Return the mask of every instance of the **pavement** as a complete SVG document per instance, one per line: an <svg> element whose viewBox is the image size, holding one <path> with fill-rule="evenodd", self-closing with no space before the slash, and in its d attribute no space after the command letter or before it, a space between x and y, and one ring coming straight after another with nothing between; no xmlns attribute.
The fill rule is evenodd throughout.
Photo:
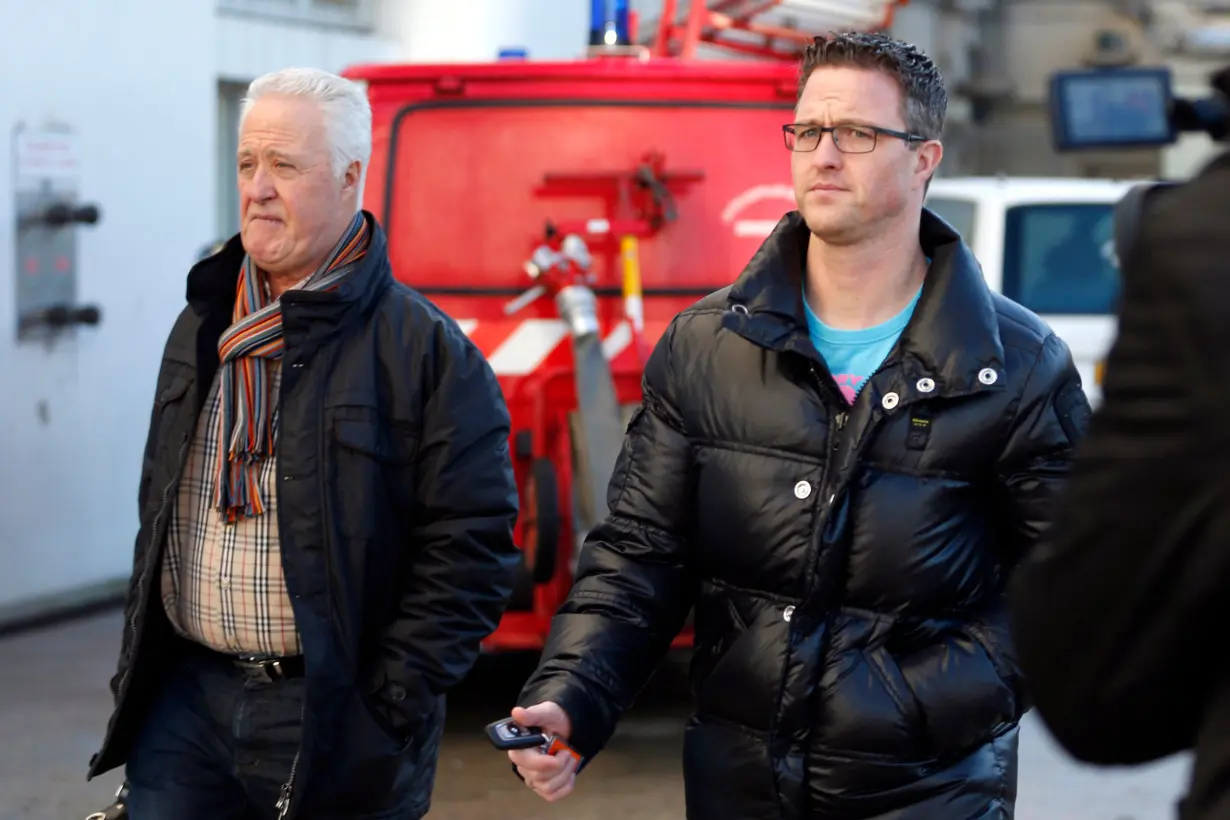
<svg viewBox="0 0 1230 820"><path fill-rule="evenodd" d="M611 744L588 768L575 794L553 805L537 799L510 771L506 757L491 748L481 730L488 721L502 717L532 665L532 658L486 658L450 701L449 718L429 820L502 820L566 818L573 820L677 820L684 817L681 776L682 731L688 708L678 675L669 668L625 718ZM87 783L84 772L105 728L110 706L107 683L113 671L121 633L121 615L112 612L0 640L0 820L78 820L108 804L123 775L116 770ZM1017 820L1158 820L1175 817L1174 805L1182 793L1191 763L1185 755L1133 769L1105 770L1076 764L1059 749L1032 713L1023 721Z"/></svg>

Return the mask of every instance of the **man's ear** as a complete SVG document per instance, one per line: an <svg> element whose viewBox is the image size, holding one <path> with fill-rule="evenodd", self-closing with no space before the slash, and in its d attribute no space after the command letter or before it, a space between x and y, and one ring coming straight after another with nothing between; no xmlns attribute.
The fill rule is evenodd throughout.
<svg viewBox="0 0 1230 820"><path fill-rule="evenodd" d="M343 176L343 192L348 193L352 191L357 192L359 183L361 179L361 163L357 160L350 163L345 170Z"/></svg>
<svg viewBox="0 0 1230 820"><path fill-rule="evenodd" d="M937 140L932 140L921 144L916 152L916 167L915 172L918 177L925 182L933 178L942 160L943 152L943 145Z"/></svg>

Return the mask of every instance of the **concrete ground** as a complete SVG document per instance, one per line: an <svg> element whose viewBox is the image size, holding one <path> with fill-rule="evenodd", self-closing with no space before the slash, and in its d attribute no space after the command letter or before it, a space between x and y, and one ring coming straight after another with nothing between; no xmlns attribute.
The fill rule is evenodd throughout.
<svg viewBox="0 0 1230 820"><path fill-rule="evenodd" d="M670 685L659 687L627 715L615 740L587 771L581 788L561 803L548 804L536 798L512 775L505 756L491 749L482 733L483 724L503 715L529 668L516 659L485 664L450 702L449 730L442 753L431 820L505 820L563 818L574 820L664 820L684 817L680 772L681 732L687 706ZM115 771L87 784L83 773L105 727L110 701L106 686L113 669L120 635L120 615L109 613L53 628L0 639L0 820L78 820L108 804L122 774ZM1032 714L1023 727L1017 820L1157 820L1174 817L1174 804L1183 789L1189 763L1184 756L1131 770L1104 771L1076 765L1057 749Z"/></svg>

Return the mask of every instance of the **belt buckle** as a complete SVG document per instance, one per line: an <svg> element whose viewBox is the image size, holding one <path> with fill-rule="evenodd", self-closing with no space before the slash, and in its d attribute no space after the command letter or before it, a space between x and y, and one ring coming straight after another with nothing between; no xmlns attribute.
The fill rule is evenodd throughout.
<svg viewBox="0 0 1230 820"><path fill-rule="evenodd" d="M272 683L285 677L280 661L275 659L265 659L253 657L241 657L237 663L251 681L262 683Z"/></svg>

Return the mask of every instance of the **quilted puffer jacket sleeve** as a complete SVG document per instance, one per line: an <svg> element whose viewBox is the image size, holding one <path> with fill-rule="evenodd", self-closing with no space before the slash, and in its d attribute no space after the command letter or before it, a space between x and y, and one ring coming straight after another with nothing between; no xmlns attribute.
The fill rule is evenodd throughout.
<svg viewBox="0 0 1230 820"><path fill-rule="evenodd" d="M617 721L645 684L680 630L695 596L687 564L688 536L693 505L693 452L674 399L678 381L672 351L677 318L652 352L643 381L644 400L631 421L608 488L608 517L590 532L583 547L576 578L568 598L556 613L540 663L517 701L523 707L550 700L564 708L574 726L570 744L588 758L597 753L612 735Z"/></svg>
<svg viewBox="0 0 1230 820"><path fill-rule="evenodd" d="M1076 443L1084 436L1092 412L1068 346L1057 336L1051 333L1044 341L1022 393L999 463L1000 513L1005 554L1002 559L1009 570L1013 569L1040 539L1047 525L1060 485L1067 477Z"/></svg>
<svg viewBox="0 0 1230 820"><path fill-rule="evenodd" d="M1074 446L1084 435L1092 412L1068 346L1053 333L1044 340L1018 402L998 464L996 516L998 520L1005 573L1010 575L1042 538L1061 487L1069 472ZM971 626L988 648L1005 678L1014 685L1018 716L1028 708L1030 698L1012 638L1007 592Z"/></svg>

